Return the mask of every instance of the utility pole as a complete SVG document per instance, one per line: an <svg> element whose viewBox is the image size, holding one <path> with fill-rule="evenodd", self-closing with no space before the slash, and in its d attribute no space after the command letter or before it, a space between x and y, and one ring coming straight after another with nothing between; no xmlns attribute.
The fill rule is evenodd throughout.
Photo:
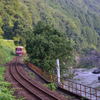
<svg viewBox="0 0 100 100"><path fill-rule="evenodd" d="M60 66L59 59L56 60L57 66L57 75L58 83L60 83Z"/></svg>

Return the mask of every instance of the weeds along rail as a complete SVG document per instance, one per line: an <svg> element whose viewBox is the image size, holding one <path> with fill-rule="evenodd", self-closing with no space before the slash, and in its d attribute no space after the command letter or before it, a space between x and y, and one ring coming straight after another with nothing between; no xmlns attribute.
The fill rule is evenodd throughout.
<svg viewBox="0 0 100 100"><path fill-rule="evenodd" d="M24 87L22 88L24 88L32 94L35 95L38 100L65 100L61 98L58 98L59 96L53 94L49 91L45 91L44 88L43 90L41 86L37 86L36 82L35 82L27 77L25 74L23 69L20 63L19 62L19 57L16 57L16 58L12 63L10 66L10 70L9 68L11 74L18 83Z"/></svg>

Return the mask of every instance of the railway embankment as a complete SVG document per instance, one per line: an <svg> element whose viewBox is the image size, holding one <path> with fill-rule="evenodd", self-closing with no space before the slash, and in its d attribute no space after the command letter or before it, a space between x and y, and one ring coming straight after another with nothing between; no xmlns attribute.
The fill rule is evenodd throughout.
<svg viewBox="0 0 100 100"><path fill-rule="evenodd" d="M24 68L22 63L20 61L20 57L17 57L17 59L15 59L11 62L10 63L8 69L7 75L5 76L7 76L6 79L10 82L11 82L13 86L16 90L17 87L18 92L17 90L16 95L19 95L24 97L25 99L26 100L67 100L64 96L59 94L55 92L50 90L44 86L40 84L40 83L33 79L29 77L29 76L26 72Z"/></svg>

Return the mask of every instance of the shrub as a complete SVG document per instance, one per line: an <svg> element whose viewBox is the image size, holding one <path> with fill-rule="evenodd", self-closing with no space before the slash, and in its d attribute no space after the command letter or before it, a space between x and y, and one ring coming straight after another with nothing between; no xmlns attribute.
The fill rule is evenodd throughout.
<svg viewBox="0 0 100 100"><path fill-rule="evenodd" d="M53 91L57 89L57 85L55 83L51 83L46 86Z"/></svg>

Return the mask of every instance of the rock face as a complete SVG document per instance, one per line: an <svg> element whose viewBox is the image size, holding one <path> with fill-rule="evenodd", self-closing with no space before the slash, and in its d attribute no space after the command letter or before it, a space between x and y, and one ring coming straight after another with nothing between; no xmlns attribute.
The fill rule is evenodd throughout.
<svg viewBox="0 0 100 100"><path fill-rule="evenodd" d="M80 57L79 56L75 56L75 60L78 65L80 61Z"/></svg>
<svg viewBox="0 0 100 100"><path fill-rule="evenodd" d="M100 65L100 52L94 51L95 50L92 51L88 53L83 57L80 58L80 65L87 67L94 67L94 66L98 68L97 70L99 70L100 73L100 67L99 69ZM94 71L94 73L97 72L98 72L98 71Z"/></svg>

